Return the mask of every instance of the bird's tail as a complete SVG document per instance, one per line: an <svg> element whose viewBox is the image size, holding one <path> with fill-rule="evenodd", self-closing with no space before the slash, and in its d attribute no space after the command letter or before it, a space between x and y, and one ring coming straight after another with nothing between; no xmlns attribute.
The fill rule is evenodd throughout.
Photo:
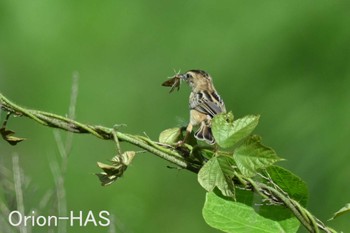
<svg viewBox="0 0 350 233"><path fill-rule="evenodd" d="M209 144L214 144L215 142L215 140L212 134L211 127L207 124L208 123L202 122L200 128L196 131L194 135L198 140L202 140L208 143Z"/></svg>

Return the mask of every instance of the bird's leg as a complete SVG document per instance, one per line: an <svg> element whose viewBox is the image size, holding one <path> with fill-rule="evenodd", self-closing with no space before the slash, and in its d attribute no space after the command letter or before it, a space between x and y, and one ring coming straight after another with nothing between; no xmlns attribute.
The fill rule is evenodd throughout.
<svg viewBox="0 0 350 233"><path fill-rule="evenodd" d="M188 137L191 133L193 128L193 126L190 122L186 128L186 133L182 141L181 139L179 142L178 141L176 146L178 147L184 144L186 141Z"/></svg>

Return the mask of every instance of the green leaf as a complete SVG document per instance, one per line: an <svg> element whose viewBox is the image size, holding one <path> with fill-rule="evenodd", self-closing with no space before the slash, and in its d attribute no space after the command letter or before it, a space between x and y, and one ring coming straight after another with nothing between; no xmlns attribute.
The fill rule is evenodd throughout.
<svg viewBox="0 0 350 233"><path fill-rule="evenodd" d="M265 146L260 143L260 138L257 136L252 136L248 139L234 151L233 158L242 174L247 177L251 177L255 175L260 169L266 168L270 166L274 163L283 159L279 158L273 149Z"/></svg>
<svg viewBox="0 0 350 233"><path fill-rule="evenodd" d="M201 168L198 174L198 180L202 187L208 191L213 191L216 186L224 196L234 197L234 186L232 178L234 177L233 171L233 161L231 158L222 156L216 156L207 161L205 165Z"/></svg>
<svg viewBox="0 0 350 233"><path fill-rule="evenodd" d="M254 209L255 213L264 218L272 220L278 223L285 231L280 232L296 232L300 225L299 221L295 217L289 209L282 205L272 205L266 204L266 200L257 195L250 191L242 190L237 189L236 193L237 201L248 206L250 206ZM267 178L265 179L259 176L255 178L260 179L259 182L263 182L272 187L274 187L282 193L285 193L285 195L299 202L303 206L305 206L308 198L308 190L305 182L295 175L289 171L285 169L278 166L271 166L266 169L264 175Z"/></svg>
<svg viewBox="0 0 350 233"><path fill-rule="evenodd" d="M267 179L262 179L263 182L285 194L285 195L299 202L302 206L306 206L308 198L308 191L306 183L297 176L289 171L281 167L277 166L269 166L265 171L265 175ZM267 205L263 202L257 204L256 197L247 205L254 206L255 211L260 215L266 218L271 219L278 222L283 229L288 229L292 232L296 232L300 225L300 223L295 217L290 210L283 206L277 205ZM236 199L242 200L241 197Z"/></svg>
<svg viewBox="0 0 350 233"><path fill-rule="evenodd" d="M288 194L289 197L297 201L303 206L305 207L307 203L308 197L308 189L306 183L300 178L291 172L281 167L275 165L267 168L266 171L269 177L270 177L274 184L278 185L278 187ZM268 183L272 183L269 180Z"/></svg>
<svg viewBox="0 0 350 233"><path fill-rule="evenodd" d="M233 121L233 116L231 112L225 114L219 114L215 116L212 120L212 131L215 139L218 145L223 148L228 148L234 146L238 142L249 135L253 131L257 125L259 120L259 116L251 115L246 116L237 120Z"/></svg>
<svg viewBox="0 0 350 233"><path fill-rule="evenodd" d="M259 214L259 208L257 211L252 207L242 203L221 198L211 191L206 196L205 204L202 212L205 220L211 227L230 233L295 233L300 225L297 219L288 214L289 210L281 206L267 206L269 207L278 209L271 211L275 213L275 218L267 218ZM284 210L283 214L280 213Z"/></svg>
<svg viewBox="0 0 350 233"><path fill-rule="evenodd" d="M332 220L344 214L349 213L350 213L350 203L347 203L345 206L335 213L334 214L328 221Z"/></svg>
<svg viewBox="0 0 350 233"><path fill-rule="evenodd" d="M181 129L179 128L170 128L161 132L159 136L159 142L167 144L170 144L178 142L180 139L181 133Z"/></svg>

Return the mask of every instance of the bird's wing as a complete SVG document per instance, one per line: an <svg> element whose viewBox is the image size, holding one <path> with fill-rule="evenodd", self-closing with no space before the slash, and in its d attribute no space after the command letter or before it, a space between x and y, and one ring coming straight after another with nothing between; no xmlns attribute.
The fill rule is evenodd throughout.
<svg viewBox="0 0 350 233"><path fill-rule="evenodd" d="M197 93L193 93L192 100L190 106L191 109L194 109L200 112L208 115L212 118L215 115L225 111L225 107L223 102L221 98L215 93L210 94L206 92L199 92Z"/></svg>

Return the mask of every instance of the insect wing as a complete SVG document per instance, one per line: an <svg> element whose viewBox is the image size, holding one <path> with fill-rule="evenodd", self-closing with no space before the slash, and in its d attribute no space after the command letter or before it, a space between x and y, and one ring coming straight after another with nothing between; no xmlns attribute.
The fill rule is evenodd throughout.
<svg viewBox="0 0 350 233"><path fill-rule="evenodd" d="M166 80L166 81L162 83L162 87L163 86L171 87L170 92L170 93L174 91L175 89L176 88L177 88L177 92L180 88L180 78L176 76L168 80Z"/></svg>

